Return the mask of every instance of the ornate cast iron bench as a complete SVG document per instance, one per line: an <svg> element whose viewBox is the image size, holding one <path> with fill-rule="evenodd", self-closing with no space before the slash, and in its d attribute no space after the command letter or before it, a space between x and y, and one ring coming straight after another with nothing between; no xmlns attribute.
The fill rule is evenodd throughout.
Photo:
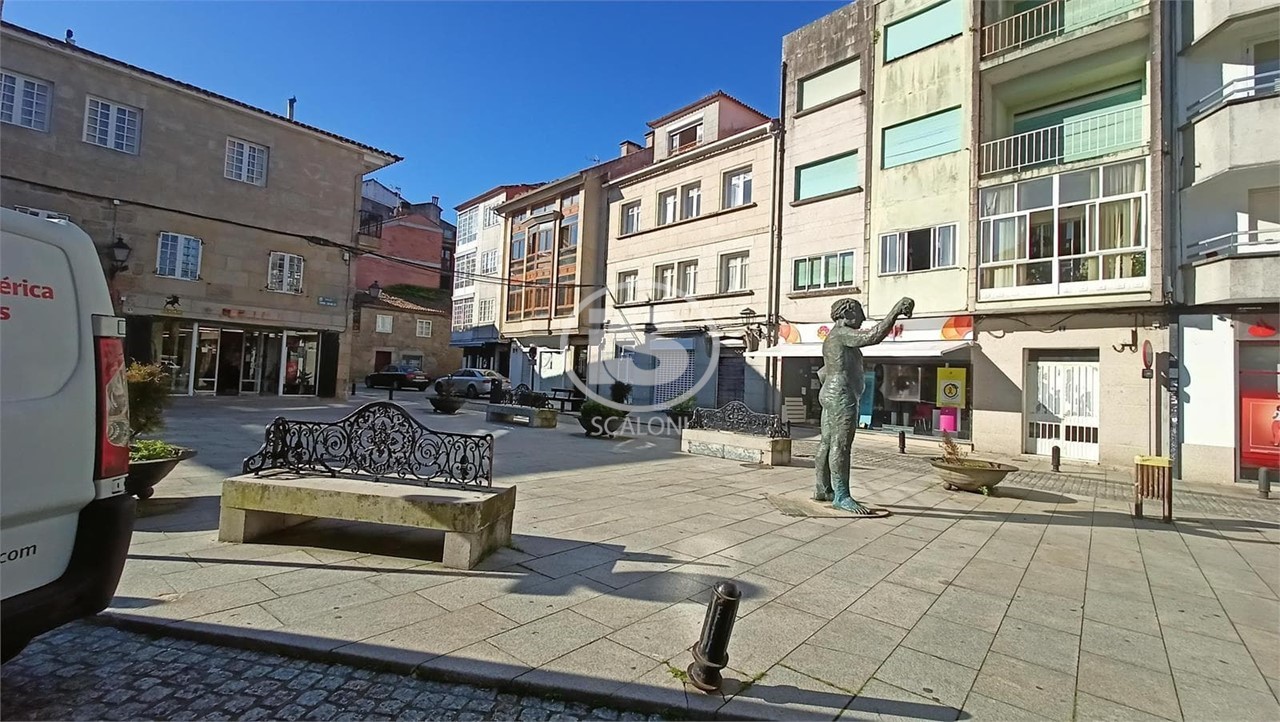
<svg viewBox="0 0 1280 722"><path fill-rule="evenodd" d="M244 542L318 517L436 529L445 531L443 562L448 567L470 569L494 548L509 544L516 487L494 488L492 482L494 437L431 430L397 404L382 401L367 404L337 422L296 421L278 417L267 427L263 446L242 463L243 475L224 480L218 537L223 541Z"/></svg>
<svg viewBox="0 0 1280 722"><path fill-rule="evenodd" d="M519 419L524 419L530 428L556 428L558 419L556 411L551 408L550 400L545 394L532 391L526 384L520 384L515 387L491 395L491 403L486 405L486 422L510 422Z"/></svg>
<svg viewBox="0 0 1280 722"><path fill-rule="evenodd" d="M774 466L790 464L791 454L790 424L777 415L754 412L741 401L732 401L719 409L695 408L681 432L681 450L689 453Z"/></svg>

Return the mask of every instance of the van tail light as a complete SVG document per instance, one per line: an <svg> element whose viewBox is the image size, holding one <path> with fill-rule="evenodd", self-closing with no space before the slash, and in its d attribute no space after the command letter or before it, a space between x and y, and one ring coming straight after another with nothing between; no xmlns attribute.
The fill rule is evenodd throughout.
<svg viewBox="0 0 1280 722"><path fill-rule="evenodd" d="M95 470L95 480L127 475L129 467L129 446L131 434L129 420L128 388L123 350L123 339L118 337L96 337L96 349L98 433Z"/></svg>

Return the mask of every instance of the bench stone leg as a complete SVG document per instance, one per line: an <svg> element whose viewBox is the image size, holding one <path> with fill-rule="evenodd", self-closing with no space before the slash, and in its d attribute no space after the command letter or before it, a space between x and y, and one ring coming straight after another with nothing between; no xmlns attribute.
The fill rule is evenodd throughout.
<svg viewBox="0 0 1280 722"><path fill-rule="evenodd" d="M489 526L474 533L446 532L445 536L442 562L447 568L472 569L493 550L510 543L512 522L512 515L507 515Z"/></svg>
<svg viewBox="0 0 1280 722"><path fill-rule="evenodd" d="M219 527L219 540L225 542L244 543L265 535L303 523L313 518L308 516L259 511L246 510L227 507L223 507L220 514Z"/></svg>

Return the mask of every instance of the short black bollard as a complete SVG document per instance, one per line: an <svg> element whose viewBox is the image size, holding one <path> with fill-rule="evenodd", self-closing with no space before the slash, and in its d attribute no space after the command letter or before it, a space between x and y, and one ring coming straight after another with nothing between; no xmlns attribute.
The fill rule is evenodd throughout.
<svg viewBox="0 0 1280 722"><path fill-rule="evenodd" d="M388 400L393 402L394 398L394 393L395 387L393 385L388 388Z"/></svg>
<svg viewBox="0 0 1280 722"><path fill-rule="evenodd" d="M729 659L727 650L741 596L737 586L729 581L721 581L714 586L700 637L693 649L694 660L687 669L690 682L697 688L705 692L715 692L719 690L723 681L721 671L727 664Z"/></svg>
<svg viewBox="0 0 1280 722"><path fill-rule="evenodd" d="M1051 470L1054 472L1060 472L1060 468L1061 452L1060 447L1055 445L1051 450Z"/></svg>
<svg viewBox="0 0 1280 722"><path fill-rule="evenodd" d="M901 455L906 453L906 438L905 431L898 431L898 451Z"/></svg>
<svg viewBox="0 0 1280 722"><path fill-rule="evenodd" d="M355 381L352 381L351 386L351 395L355 395L356 393L357 385Z"/></svg>
<svg viewBox="0 0 1280 722"><path fill-rule="evenodd" d="M502 403L503 391L503 385L501 381L495 379L492 383L490 389L490 396L489 401L494 404L498 404Z"/></svg>
<svg viewBox="0 0 1280 722"><path fill-rule="evenodd" d="M1270 470L1266 468L1259 468L1258 487L1259 496L1264 499L1269 499L1271 489Z"/></svg>

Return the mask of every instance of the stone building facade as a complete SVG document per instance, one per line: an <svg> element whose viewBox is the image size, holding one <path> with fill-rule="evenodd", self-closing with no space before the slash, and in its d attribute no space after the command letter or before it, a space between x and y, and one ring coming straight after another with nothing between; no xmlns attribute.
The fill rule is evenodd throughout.
<svg viewBox="0 0 1280 722"><path fill-rule="evenodd" d="M375 295L358 290L353 297L351 341L351 379L359 385L365 376L390 364L403 364L421 369L433 378L449 373L461 365L462 355L460 350L450 346L449 315L444 311L426 307L384 292Z"/></svg>
<svg viewBox="0 0 1280 722"><path fill-rule="evenodd" d="M397 156L87 50L4 23L3 82L25 101L4 112L0 148L4 161L0 203L36 214L61 215L85 230L102 250L117 311L127 318L126 352L130 358L168 365L175 394L256 394L341 395L348 384L347 339L351 249L355 237L362 176L399 160ZM131 248L127 269L112 266L108 248L118 242Z"/></svg>

